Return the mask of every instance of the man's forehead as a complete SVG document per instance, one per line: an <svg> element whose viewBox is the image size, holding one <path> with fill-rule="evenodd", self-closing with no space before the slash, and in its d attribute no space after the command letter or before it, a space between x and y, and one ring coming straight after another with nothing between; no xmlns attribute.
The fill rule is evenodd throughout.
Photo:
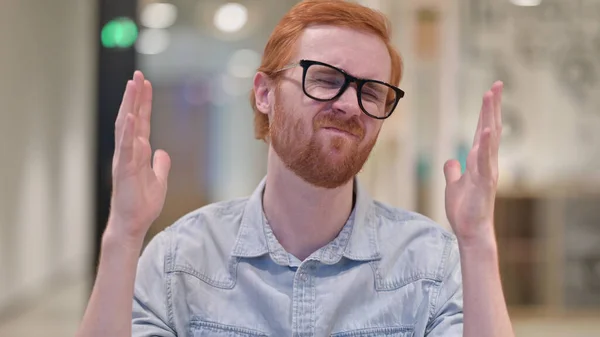
<svg viewBox="0 0 600 337"><path fill-rule="evenodd" d="M310 26L302 34L298 42L296 61L300 59L308 59L323 62L340 68L357 77L389 81L391 70L391 59L384 41L374 34L364 32L348 28L331 26Z"/></svg>

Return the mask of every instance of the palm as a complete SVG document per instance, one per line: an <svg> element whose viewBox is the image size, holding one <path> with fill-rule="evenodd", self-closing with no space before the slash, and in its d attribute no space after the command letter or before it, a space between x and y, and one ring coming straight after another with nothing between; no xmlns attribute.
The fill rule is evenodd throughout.
<svg viewBox="0 0 600 337"><path fill-rule="evenodd" d="M501 105L502 83L495 83L490 92L485 94L472 150L468 153L466 169L464 173L460 174L460 165L455 161L449 161L445 166L446 182L446 211L449 222L458 237L468 239L494 229L489 227L493 223L494 203L498 178L498 155L499 141L502 129L501 122Z"/></svg>
<svg viewBox="0 0 600 337"><path fill-rule="evenodd" d="M150 159L146 159L141 162L132 162L116 167L114 171L115 181L114 186L120 193L114 195L113 200L113 209L117 210L125 217L134 221L134 223L142 223L146 224L153 221L157 217L164 202L166 187L164 183L160 181L154 172L149 166L143 164ZM139 141L135 141L133 146L141 148L133 151L151 152L150 146ZM146 212L139 211L147 208Z"/></svg>
<svg viewBox="0 0 600 337"><path fill-rule="evenodd" d="M115 140L116 148L113 160L113 193L111 203L111 216L118 218L122 224L121 232L138 237L144 235L152 223L159 215L165 200L167 185L167 177L170 166L170 160L165 151L157 151L151 166L152 149L149 143L152 89L149 81L145 80L141 72L136 72L133 82L129 81L116 122Z"/></svg>

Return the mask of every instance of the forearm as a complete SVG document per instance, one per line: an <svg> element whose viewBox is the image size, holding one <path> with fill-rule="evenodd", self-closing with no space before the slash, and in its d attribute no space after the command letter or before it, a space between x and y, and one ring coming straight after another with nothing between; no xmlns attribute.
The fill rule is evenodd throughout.
<svg viewBox="0 0 600 337"><path fill-rule="evenodd" d="M102 336L125 337L131 337L132 307L135 278L139 256L142 246L142 240L126 241L116 233L110 231L111 225L110 222L108 228L102 239L101 253L97 275L90 299L76 337L98 337Z"/></svg>
<svg viewBox="0 0 600 337"><path fill-rule="evenodd" d="M507 337L514 336L502 288L499 266L497 246L492 233L482 240L477 240L475 244L469 243L459 244L463 284L463 296L464 330L463 337L476 337L490 336Z"/></svg>

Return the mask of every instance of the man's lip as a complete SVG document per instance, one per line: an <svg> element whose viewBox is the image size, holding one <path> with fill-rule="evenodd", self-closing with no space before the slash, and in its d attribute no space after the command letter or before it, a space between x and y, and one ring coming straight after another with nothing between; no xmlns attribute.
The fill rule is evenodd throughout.
<svg viewBox="0 0 600 337"><path fill-rule="evenodd" d="M338 132L344 133L357 138L359 137L356 134L349 132L345 130L334 127L323 127L324 129L337 131Z"/></svg>

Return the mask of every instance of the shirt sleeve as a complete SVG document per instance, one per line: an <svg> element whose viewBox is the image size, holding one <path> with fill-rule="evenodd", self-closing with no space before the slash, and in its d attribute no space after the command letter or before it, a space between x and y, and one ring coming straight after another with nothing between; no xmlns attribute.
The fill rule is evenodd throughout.
<svg viewBox="0 0 600 337"><path fill-rule="evenodd" d="M432 313L428 322L425 335L428 337L462 337L463 333L463 299L462 280L459 251L456 240L448 238L442 262L442 275L444 275L443 281L439 286L437 296L434 296L434 302L432 306Z"/></svg>
<svg viewBox="0 0 600 337"><path fill-rule="evenodd" d="M150 242L144 250L139 260L134 290L132 321L132 337L174 337L178 335L172 325L172 309L169 296L168 281L165 271L165 264L170 253L169 238L169 232L163 231L155 236Z"/></svg>

